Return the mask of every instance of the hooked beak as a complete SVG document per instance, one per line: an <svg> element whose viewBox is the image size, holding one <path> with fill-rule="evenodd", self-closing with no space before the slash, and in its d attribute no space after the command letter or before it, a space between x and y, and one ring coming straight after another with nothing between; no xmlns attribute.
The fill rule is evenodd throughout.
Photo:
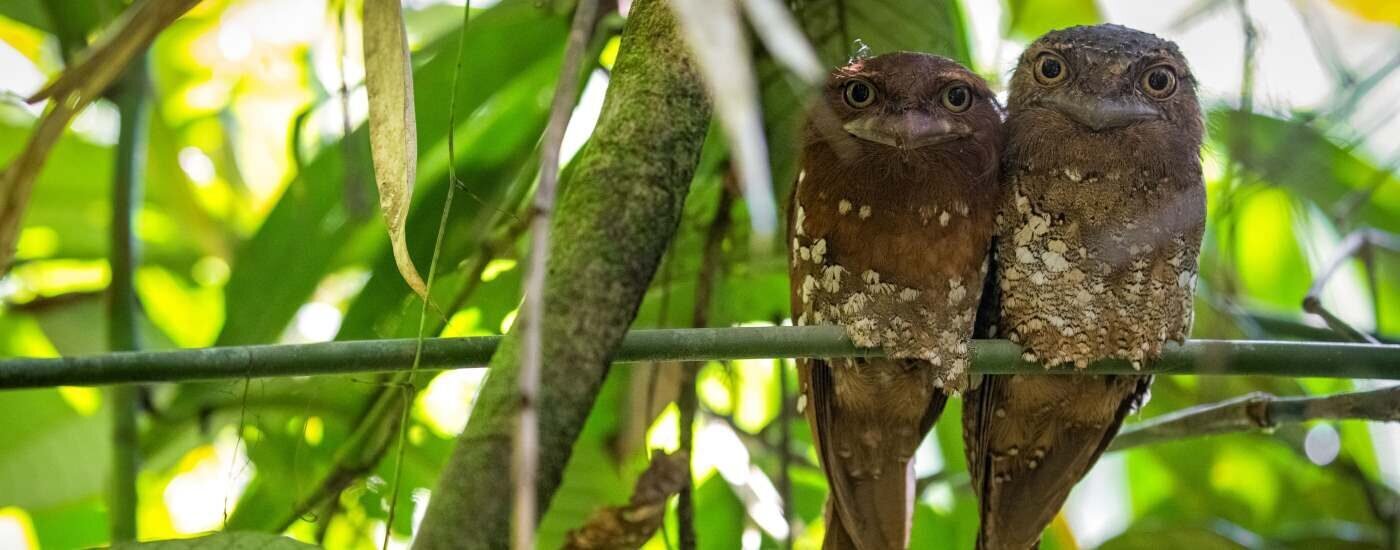
<svg viewBox="0 0 1400 550"><path fill-rule="evenodd" d="M971 133L970 128L961 123L933 117L923 111L911 110L897 115L869 115L848 122L842 126L850 134L860 139L893 147L906 151L951 141L965 137Z"/></svg>
<svg viewBox="0 0 1400 550"><path fill-rule="evenodd" d="M1057 97L1052 97L1042 100L1047 106L1064 114L1078 123L1096 132L1129 126L1145 121L1161 118L1161 113L1151 105L1130 99L1086 98L1080 102Z"/></svg>

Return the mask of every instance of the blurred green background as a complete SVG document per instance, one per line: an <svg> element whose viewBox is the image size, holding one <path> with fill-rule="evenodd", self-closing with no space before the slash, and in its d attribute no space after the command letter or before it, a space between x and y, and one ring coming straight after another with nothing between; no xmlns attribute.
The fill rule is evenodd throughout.
<svg viewBox="0 0 1400 550"><path fill-rule="evenodd" d="M415 334L419 311L390 256L369 167L358 2L342 0L206 0L160 35L149 54L153 84L147 191L137 219L144 260L136 274L148 349L402 337ZM1180 42L1197 75L1209 115L1210 138L1204 152L1211 213L1193 336L1200 338L1332 339L1299 304L1347 234L1367 228L1400 233L1400 77L1400 4L1392 0L935 0L788 1L827 66L843 63L858 38L878 53L899 49L934 51L967 62L1000 90L1025 43L1053 27L1108 21L1142 28ZM406 544L484 374L478 370L445 372L422 386L411 411L396 522L386 525L394 463L391 443L356 447L354 434L380 426L370 407L385 381L370 375L167 385L152 388L150 410L143 415L139 521L143 540L181 537L217 529L278 531L334 548L375 547L386 528ZM1400 428L1349 422L1284 427L1271 434L1233 435L1156 445L1108 455L1078 489L1047 535L1044 548L1400 548ZM455 129L447 124L461 3L410 0L405 11L415 66L420 168L407 239L424 273L446 188L448 131L456 134L460 188L446 236L434 301L456 304L443 335L497 334L509 327L518 304L524 240L512 228L534 176L537 144L560 65L570 2L474 2ZM697 526L702 549L818 547L825 487L804 421L792 411L795 379L790 362L743 361L707 364L700 373L701 412L696 427ZM109 200L119 116L111 102L99 101L84 112L55 149L37 185L20 240L17 266L0 281L0 356L50 356L104 352ZM107 536L104 495L110 455L106 395L96 388L0 392L0 548L67 548L103 544ZM675 449L677 365L623 365L613 368L540 530L540 548L552 548L597 507L624 502L650 448ZM40 110L19 100L42 85L126 6L121 0L2 0L0 9L0 162L19 152ZM702 253L729 169L723 140L712 132L682 222L635 325L640 328L690 326ZM915 548L970 548L977 508L967 485L956 400L917 456L921 481L913 536ZM720 274L708 313L711 326L787 322L785 255L751 248L742 200L718 248ZM1400 339L1400 255L1379 251L1368 261L1347 261L1322 296L1327 307L1363 332ZM1322 394L1377 386L1365 380L1162 377L1138 420L1259 390L1282 395ZM793 171L793 129L801 115L795 82L758 47L757 60L778 197L784 196ZM564 144L566 159L587 140L604 95L623 14L613 14L590 54L590 74ZM333 495L298 516L297 503L327 486ZM647 548L673 547L673 521Z"/></svg>

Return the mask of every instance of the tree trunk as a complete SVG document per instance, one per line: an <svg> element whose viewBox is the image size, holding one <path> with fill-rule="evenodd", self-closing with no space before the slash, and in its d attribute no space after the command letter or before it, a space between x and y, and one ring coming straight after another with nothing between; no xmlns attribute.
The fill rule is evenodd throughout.
<svg viewBox="0 0 1400 550"><path fill-rule="evenodd" d="M708 124L710 110L698 76L665 0L638 0L632 8L603 110L593 138L565 180L553 219L542 339L543 369L539 401L540 440L537 497L542 512L558 486L572 448L605 377L612 356L633 319L663 253L677 227ZM493 359L489 376L470 419L438 483L414 547L505 549L510 544L512 436L517 427L520 330L512 330Z"/></svg>

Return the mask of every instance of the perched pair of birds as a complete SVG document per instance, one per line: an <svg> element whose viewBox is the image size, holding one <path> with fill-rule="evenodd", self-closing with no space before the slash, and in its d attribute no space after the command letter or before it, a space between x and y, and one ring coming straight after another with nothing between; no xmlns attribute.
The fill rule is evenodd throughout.
<svg viewBox="0 0 1400 550"><path fill-rule="evenodd" d="M906 547L915 495L912 457L953 393L962 392L966 457L981 513L978 549L1036 548L1043 530L1149 389L1150 376L969 376L971 337L1003 337L1022 345L1026 360L1077 368L1102 358L1121 358L1137 365L1157 359L1166 340L1184 341L1188 333L1205 212L1204 186L1199 154L1204 126L1193 79L1177 46L1153 35L1111 24L1050 32L1027 48L1013 74L1006 116L983 80L954 61L926 54L896 53L854 60L833 73L810 119L789 212L793 314L799 325L841 325L858 345L883 348L888 358L800 360L800 408L810 420L830 488L825 548L882 550Z"/></svg>

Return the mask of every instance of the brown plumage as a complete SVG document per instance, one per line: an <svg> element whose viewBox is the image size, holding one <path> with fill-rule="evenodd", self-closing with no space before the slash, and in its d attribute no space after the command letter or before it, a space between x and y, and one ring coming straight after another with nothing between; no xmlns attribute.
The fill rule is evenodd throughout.
<svg viewBox="0 0 1400 550"><path fill-rule="evenodd" d="M1137 365L1157 359L1166 340L1184 341L1190 329L1199 248L1204 228L1204 186L1199 156L1203 127L1194 81L1177 46L1155 36L1114 24L1053 31L1032 44L1021 58L1011 83L1003 175L1009 189L999 215L994 274L987 300L999 301L996 331L1024 347L1026 358L1050 367L1065 364L1081 367L1101 358L1121 358ZM988 376L967 397L963 420L969 467L980 501L982 521L977 548L1022 550L1034 547L1076 482L1091 468L1119 428L1124 417L1146 398L1150 376Z"/></svg>
<svg viewBox="0 0 1400 550"><path fill-rule="evenodd" d="M1000 148L1000 109L982 79L949 59L924 54L898 53L857 60L833 73L811 115L802 152L802 168L789 205L792 306L797 325L841 325L860 346L884 348L889 360L799 360L801 391L798 407L808 416L831 490L825 547L831 549L889 550L907 545L913 502L912 456L941 412L948 392L963 388L969 363L968 343L985 273L999 191L997 154Z"/></svg>

